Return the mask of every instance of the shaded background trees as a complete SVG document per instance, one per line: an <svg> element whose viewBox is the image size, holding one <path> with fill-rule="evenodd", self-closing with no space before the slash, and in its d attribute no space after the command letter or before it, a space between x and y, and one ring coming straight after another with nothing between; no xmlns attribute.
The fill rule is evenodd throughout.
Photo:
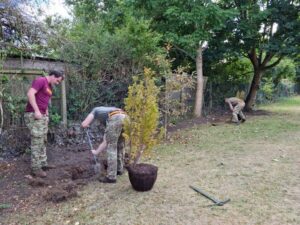
<svg viewBox="0 0 300 225"><path fill-rule="evenodd" d="M236 10L238 14L235 18L228 22L226 28L227 32L224 32L227 41L224 45L231 51L236 53L249 59L253 68L253 76L249 90L246 99L246 107L249 111L253 108L263 75L268 70L279 64L284 57L294 57L295 53L299 52L299 33L300 29L299 12L299 1L258 0L254 1L234 1L227 0L219 2L222 8L231 8Z"/></svg>
<svg viewBox="0 0 300 225"><path fill-rule="evenodd" d="M229 0L213 1L182 1L150 0L145 2L138 0L109 1L103 0L66 0L73 13L72 20L52 16L42 20L24 13L24 4L11 4L10 0L6 0L0 5L1 25L1 49L8 55L26 55L32 57L38 56L62 60L75 66L69 71L68 106L70 119L79 119L88 110L97 104L122 106L129 85L133 76L139 74L145 66L152 68L156 73L156 81L162 85L169 74L179 66L184 67L194 80L198 74L198 89L203 88L203 74L209 78L206 90L200 90L200 97L196 95L197 108L202 106L203 97L210 97L204 99L204 107L210 100L209 107L223 106L223 98L235 95L237 91L244 91L248 109L252 109L256 101L274 100L275 89L280 86L283 79L294 83L299 74L299 1L280 1L272 0L238 1ZM208 41L209 45L207 49L202 49L203 41ZM36 2L28 0L27 3L38 9ZM160 60L167 58L171 63Z"/></svg>

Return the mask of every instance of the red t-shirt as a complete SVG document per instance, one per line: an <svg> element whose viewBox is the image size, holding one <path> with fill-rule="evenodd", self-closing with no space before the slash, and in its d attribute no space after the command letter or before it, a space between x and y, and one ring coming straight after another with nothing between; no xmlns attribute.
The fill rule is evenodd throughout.
<svg viewBox="0 0 300 225"><path fill-rule="evenodd" d="M52 95L52 88L45 77L37 77L32 83L31 88L34 88L37 92L35 95L37 105L39 109L42 114L45 114L48 107L49 102ZM34 110L28 100L26 108L25 112L34 112Z"/></svg>

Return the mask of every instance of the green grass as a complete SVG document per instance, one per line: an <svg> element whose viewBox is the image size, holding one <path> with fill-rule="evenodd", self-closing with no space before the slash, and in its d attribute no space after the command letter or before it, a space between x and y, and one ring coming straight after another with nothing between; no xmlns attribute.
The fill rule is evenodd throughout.
<svg viewBox="0 0 300 225"><path fill-rule="evenodd" d="M174 140L172 145L167 144L160 147L156 152L162 152L162 154L175 154L181 151L182 146L186 146L185 151L189 149L210 149L210 151L214 151L228 149L236 149L238 152L240 149L237 144L237 141L241 146L245 143L258 142L267 140L278 141L280 142L282 137L290 136L288 134L299 130L300 122L294 119L296 118L285 118L280 115L275 116L259 116L258 118L254 118L239 126L229 124L225 124L221 126L216 126L204 125L190 130L186 130L181 133L175 134Z"/></svg>
<svg viewBox="0 0 300 225"><path fill-rule="evenodd" d="M178 146L182 147L182 144L189 146L193 145L202 148L217 148L221 145L227 145L231 149L233 143L238 140L243 140L243 142L248 142L269 139L273 141L281 141L280 138L284 136L288 136L290 132L299 131L300 123L298 119L299 114L293 114L296 112L300 113L300 102L300 97L292 97L294 98L284 99L275 104L263 105L260 109L271 111L274 114L255 117L240 126L235 126L231 124L225 124L222 126L217 126L203 125L183 132L173 137L174 143L172 146L162 147L163 152L167 151L172 154L170 151L177 152L177 148Z"/></svg>
<svg viewBox="0 0 300 225"><path fill-rule="evenodd" d="M2 209L6 209L12 207L11 204L5 203L4 204L0 204L0 211Z"/></svg>
<svg viewBox="0 0 300 225"><path fill-rule="evenodd" d="M291 114L299 113L300 99L300 97L298 96L293 96L295 97L285 98L284 98L275 103L271 104L267 104L263 105L260 106L260 109L268 110L279 113L286 112L287 112Z"/></svg>

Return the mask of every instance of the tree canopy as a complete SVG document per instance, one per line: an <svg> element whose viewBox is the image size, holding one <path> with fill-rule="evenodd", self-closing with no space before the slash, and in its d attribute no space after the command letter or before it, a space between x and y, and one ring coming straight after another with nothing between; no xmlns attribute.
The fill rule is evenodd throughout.
<svg viewBox="0 0 300 225"><path fill-rule="evenodd" d="M2 50L11 55L25 55L29 56L44 55L48 54L46 50L48 33L42 23L35 16L30 13L34 3L32 0L16 1L7 0L3 0L0 6L0 24L2 29L0 29L0 46Z"/></svg>
<svg viewBox="0 0 300 225"><path fill-rule="evenodd" d="M81 66L82 76L88 79L98 79L107 82L124 80L127 86L131 81L131 77L141 72L145 66L153 68L161 66L157 61L161 56L166 57L173 62L169 65L173 69L182 66L189 69L190 74L198 74L202 80L202 65L204 75L209 75L212 82L237 85L242 82L249 83L246 100L247 108L251 110L255 102L257 93L260 87L262 78L271 78L275 85L280 78L287 77L278 69L275 76L271 76L269 71L277 65L285 58L290 59L289 64L299 64L300 21L299 10L300 4L299 0L227 0L211 1L190 0L182 1L154 0L143 1L139 0L65 0L67 4L72 7L74 18L68 21L58 17L48 17L45 21L41 21L25 12L23 3L34 4L36 0L16 1L5 0L0 5L1 39L0 44L2 49L10 54L53 57ZM204 50L202 44L207 40L210 46ZM160 76L164 76L159 69L155 70ZM296 66L295 70L298 75L300 71ZM226 86L229 90L233 85ZM282 70L288 73L292 70ZM164 54L167 47L168 54Z"/></svg>
<svg viewBox="0 0 300 225"><path fill-rule="evenodd" d="M250 60L253 66L254 73L250 89L246 99L246 106L249 110L253 107L261 79L265 71L279 64L282 59L287 56L293 57L297 54L299 54L300 26L299 15L299 1L289 0L290 1L270 0L257 0L253 1L245 0L225 0L220 2L220 7L235 9L238 13L238 15L228 22L226 28L226 32L222 32L226 37L226 41L224 44L228 50L237 53L239 53Z"/></svg>

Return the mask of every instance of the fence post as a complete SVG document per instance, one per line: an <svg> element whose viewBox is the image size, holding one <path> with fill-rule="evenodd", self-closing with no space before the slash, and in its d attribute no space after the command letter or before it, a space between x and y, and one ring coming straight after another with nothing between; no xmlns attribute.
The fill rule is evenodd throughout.
<svg viewBox="0 0 300 225"><path fill-rule="evenodd" d="M212 82L210 82L209 89L209 111L211 114L213 102L212 95Z"/></svg>
<svg viewBox="0 0 300 225"><path fill-rule="evenodd" d="M66 95L66 86L65 79L64 79L61 84L61 107L62 123L65 128L67 125L67 112Z"/></svg>

